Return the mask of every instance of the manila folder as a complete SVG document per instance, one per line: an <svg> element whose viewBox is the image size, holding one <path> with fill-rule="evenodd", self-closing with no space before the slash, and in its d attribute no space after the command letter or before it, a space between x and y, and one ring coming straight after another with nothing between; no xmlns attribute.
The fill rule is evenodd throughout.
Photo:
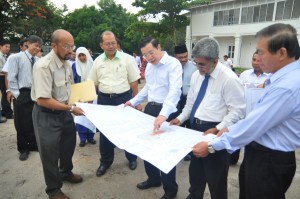
<svg viewBox="0 0 300 199"><path fill-rule="evenodd" d="M95 100L97 97L95 88L94 83L93 81L86 81L81 83L73 84L71 86L71 91L69 100L69 104L75 104L75 102L86 102Z"/></svg>

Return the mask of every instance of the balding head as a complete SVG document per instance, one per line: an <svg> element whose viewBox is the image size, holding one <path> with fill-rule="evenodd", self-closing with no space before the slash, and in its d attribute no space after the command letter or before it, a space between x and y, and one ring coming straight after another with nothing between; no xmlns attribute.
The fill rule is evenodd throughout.
<svg viewBox="0 0 300 199"><path fill-rule="evenodd" d="M67 31L62 29L57 29L59 30L54 31L52 35L52 47L54 51L60 59L62 61L70 59L73 51L75 47L74 44L74 40L72 35Z"/></svg>

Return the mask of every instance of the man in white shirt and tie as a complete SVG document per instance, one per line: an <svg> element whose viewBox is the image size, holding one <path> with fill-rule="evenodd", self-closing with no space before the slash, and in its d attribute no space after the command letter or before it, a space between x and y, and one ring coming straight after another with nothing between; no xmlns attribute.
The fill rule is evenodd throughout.
<svg viewBox="0 0 300 199"><path fill-rule="evenodd" d="M219 53L219 46L217 41L211 38L202 38L195 46L192 52L192 56L199 71L193 74L191 80L191 86L187 98L186 104L181 114L175 119L170 124L179 125L190 117L191 128L200 132L216 134L220 130L235 123L244 117L245 107L244 90L243 86L235 73L228 69L218 61ZM189 170L190 193L187 199L202 199L207 182L212 199L227 199L227 179L230 157L226 150L222 150L217 152L212 151L206 158L198 158L192 154Z"/></svg>

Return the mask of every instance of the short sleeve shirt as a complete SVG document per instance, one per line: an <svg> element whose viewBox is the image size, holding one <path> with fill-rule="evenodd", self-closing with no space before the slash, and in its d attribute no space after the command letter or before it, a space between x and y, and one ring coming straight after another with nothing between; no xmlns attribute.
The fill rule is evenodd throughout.
<svg viewBox="0 0 300 199"><path fill-rule="evenodd" d="M106 57L105 52L101 55L94 61L92 69L90 73L89 79L93 81L98 88L100 92L105 93L122 93L128 91L130 88L130 83L137 81L140 77L139 73L138 73L133 64L131 59L123 54L117 51L115 57L111 60Z"/></svg>
<svg viewBox="0 0 300 199"><path fill-rule="evenodd" d="M70 87L73 78L71 68L69 62L65 61L64 63L60 60L53 50L49 54L42 58L34 65L33 72L33 77L31 97L35 102L39 98L52 98L62 103L67 103L70 95Z"/></svg>

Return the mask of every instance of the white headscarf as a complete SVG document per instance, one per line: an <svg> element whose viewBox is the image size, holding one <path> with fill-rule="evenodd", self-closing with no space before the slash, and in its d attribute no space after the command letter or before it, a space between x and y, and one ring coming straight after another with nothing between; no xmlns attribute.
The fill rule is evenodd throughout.
<svg viewBox="0 0 300 199"><path fill-rule="evenodd" d="M81 82L86 81L88 77L90 72L93 65L93 60L90 55L88 51L85 47L79 47L76 51L76 56L75 61L76 71L79 76L81 76ZM79 58L78 57L80 53L81 53L87 56L86 57L87 61L85 63L81 62Z"/></svg>

